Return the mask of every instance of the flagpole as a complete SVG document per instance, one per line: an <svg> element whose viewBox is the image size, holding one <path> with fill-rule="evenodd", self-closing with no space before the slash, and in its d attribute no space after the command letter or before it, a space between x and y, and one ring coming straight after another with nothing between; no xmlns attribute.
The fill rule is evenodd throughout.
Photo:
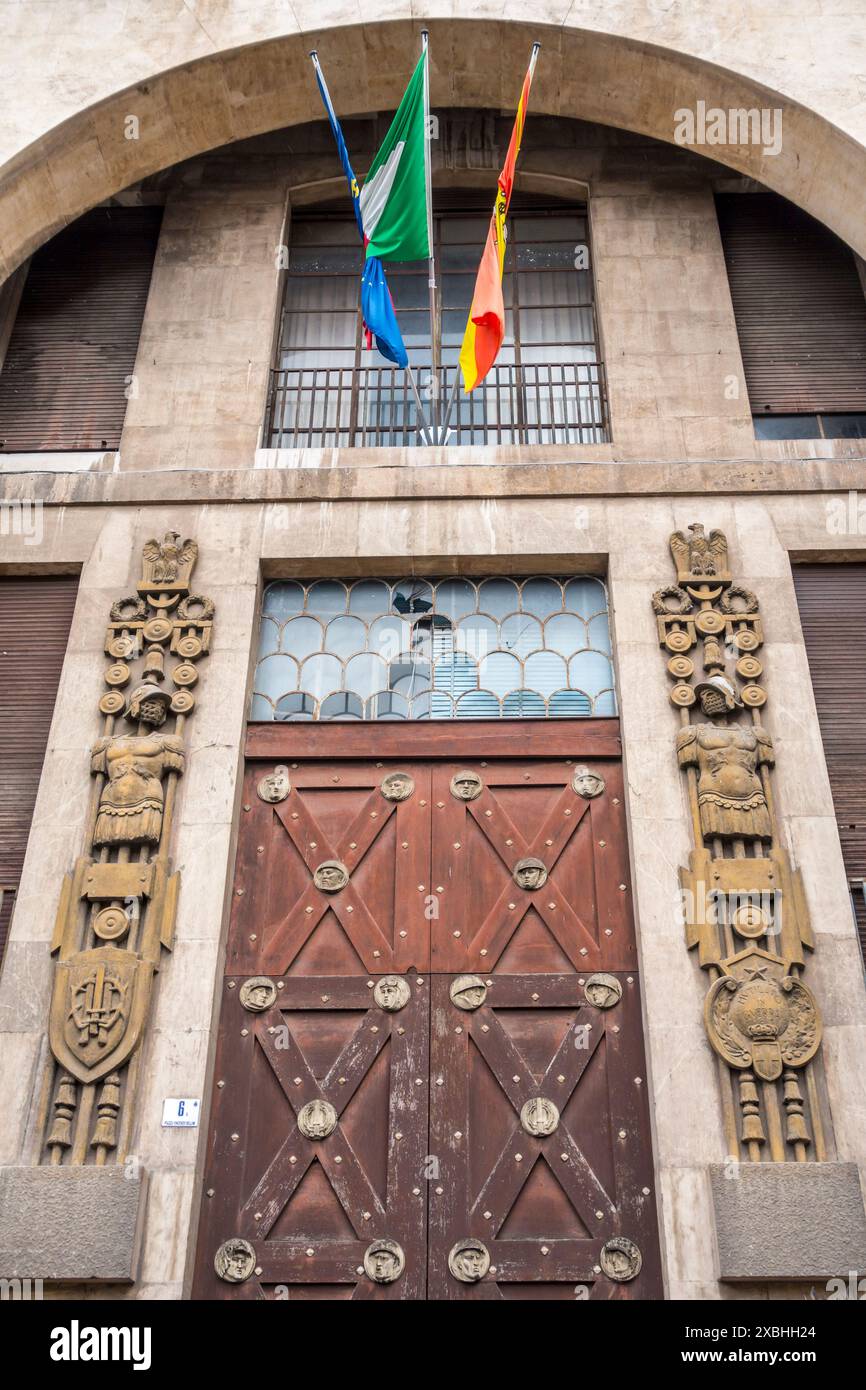
<svg viewBox="0 0 866 1390"><path fill-rule="evenodd" d="M437 337L436 282L433 234L432 195L432 169L431 146L429 71L429 32L425 28L421 31L422 49L425 59L424 74L425 174L429 257L428 268L429 303L431 342L431 418L433 442L439 444L439 383Z"/></svg>
<svg viewBox="0 0 866 1390"><path fill-rule="evenodd" d="M460 367L459 362L456 371L454 384L450 394L446 411L440 434L440 442L444 444L447 434L454 403L456 398L460 374ZM538 56L541 46L540 42L534 41L532 49L528 69L528 76L531 84Z"/></svg>
<svg viewBox="0 0 866 1390"><path fill-rule="evenodd" d="M419 432L428 443L433 443L432 433L422 403L413 371L407 359L406 369L419 415ZM357 198L357 190L347 151L340 149L338 140L338 150L345 173L353 193L353 201L357 225L364 244L366 245L362 222L358 209ZM317 50L313 49L309 54L321 86L326 109L330 119L337 120L327 83L319 62Z"/></svg>

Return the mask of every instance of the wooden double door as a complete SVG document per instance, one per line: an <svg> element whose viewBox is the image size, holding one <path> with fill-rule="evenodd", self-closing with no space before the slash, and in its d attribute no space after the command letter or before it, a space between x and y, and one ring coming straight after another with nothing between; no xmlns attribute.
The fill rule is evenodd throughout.
<svg viewBox="0 0 866 1390"><path fill-rule="evenodd" d="M200 1226L195 1293L199 1298L288 1299L582 1299L662 1296L652 1160L617 720L398 725L255 725L250 727Z"/></svg>

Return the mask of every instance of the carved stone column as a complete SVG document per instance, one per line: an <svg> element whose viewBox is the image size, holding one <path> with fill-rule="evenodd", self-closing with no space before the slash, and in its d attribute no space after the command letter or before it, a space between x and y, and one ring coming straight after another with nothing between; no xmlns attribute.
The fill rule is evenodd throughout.
<svg viewBox="0 0 866 1390"><path fill-rule="evenodd" d="M822 1029L819 1007L803 977L815 943L801 877L782 841L771 780L776 753L760 714L768 699L760 656L764 636L757 595L731 578L725 534L696 523L670 537L677 581L654 592L652 603L672 685L669 697L681 715L675 755L687 778L694 847L680 873L684 935L710 981L703 1008L707 1037L718 1058L721 1101L730 1162L712 1173L721 1279L808 1278L837 1273L866 1248L866 1227L856 1165L826 1163L833 1142L822 1117L819 1064ZM794 1239L779 1242L777 1201L780 1188L801 1217ZM815 1195L825 1190L845 1220L827 1223L828 1206ZM795 1170L817 1166L825 1176L804 1177ZM813 1231L805 1240L803 1223Z"/></svg>
<svg viewBox="0 0 866 1390"><path fill-rule="evenodd" d="M136 1115L137 1084L156 975L172 945L180 877L172 868L169 851L177 785L185 764L185 724L194 711L199 660L209 653L214 604L190 589L198 545L171 532L144 545L142 575L135 594L119 599L111 608L105 639L105 691L98 702L104 729L91 751L92 786L83 852L62 884L51 949L56 961L48 1027L51 1059L45 1072L39 1110L40 1154L38 1167L6 1169L0 1175L0 1250L5 1274L50 1279L134 1280L146 1177L137 1163L126 1164ZM33 1243L33 1214L46 1203L52 1214Z"/></svg>

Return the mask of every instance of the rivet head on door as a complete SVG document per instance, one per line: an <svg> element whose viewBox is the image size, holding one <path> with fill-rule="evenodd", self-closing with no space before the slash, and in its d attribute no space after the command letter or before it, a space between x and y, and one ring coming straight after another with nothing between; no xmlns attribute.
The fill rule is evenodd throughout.
<svg viewBox="0 0 866 1390"><path fill-rule="evenodd" d="M398 976L391 975L383 977L378 980L374 988L374 999L376 1003L384 1012L399 1012L408 1003L411 996L411 991L405 980Z"/></svg>
<svg viewBox="0 0 866 1390"><path fill-rule="evenodd" d="M452 982L449 992L452 1003L457 1007L465 1011L472 1011L480 1007L485 1001L487 994L487 987L482 979L473 975L465 975L459 977Z"/></svg>
<svg viewBox="0 0 866 1390"><path fill-rule="evenodd" d="M400 802L409 798L415 790L415 784L413 779L408 773L401 771L394 771L385 776L380 785L380 791L384 798L393 802Z"/></svg>
<svg viewBox="0 0 866 1390"><path fill-rule="evenodd" d="M242 984L239 993L240 1002L246 1010L257 1013L262 1012L274 1005L277 991L273 981L266 977L252 977Z"/></svg>
<svg viewBox="0 0 866 1390"><path fill-rule="evenodd" d="M316 1099L305 1104L298 1114L297 1120L298 1128L305 1137L311 1140L319 1140L328 1137L335 1129L337 1122L337 1114L333 1105L326 1101Z"/></svg>
<svg viewBox="0 0 866 1390"><path fill-rule="evenodd" d="M277 765L272 772L260 780L257 789L257 796L266 803L277 803L286 799L291 789L288 766L282 765Z"/></svg>
<svg viewBox="0 0 866 1390"><path fill-rule="evenodd" d="M399 1278L405 1267L405 1256L402 1248L397 1241L386 1239L380 1239L373 1242L365 1252L363 1262L364 1271L372 1281L383 1284L391 1283Z"/></svg>
<svg viewBox="0 0 866 1390"><path fill-rule="evenodd" d="M314 877L315 886L323 892L334 893L344 888L349 883L349 872L343 862L336 861L325 861L315 870Z"/></svg>
<svg viewBox="0 0 866 1390"><path fill-rule="evenodd" d="M473 1238L466 1238L457 1242L449 1254L448 1260L449 1268L454 1278L462 1282L471 1283L478 1282L486 1276L490 1268L490 1256L486 1247L480 1240Z"/></svg>
<svg viewBox="0 0 866 1390"><path fill-rule="evenodd" d="M528 1134L539 1137L549 1136L558 1128L560 1117L558 1107L549 1099L542 1097L536 1097L526 1102L523 1106L520 1113L520 1121L523 1128Z"/></svg>
<svg viewBox="0 0 866 1390"><path fill-rule="evenodd" d="M519 860L513 871L513 878L517 885L527 891L535 891L541 888L547 880L548 874L547 868L540 859L529 857Z"/></svg>
<svg viewBox="0 0 866 1390"><path fill-rule="evenodd" d="M614 975L600 973L589 976L586 981L584 988L584 994L587 1001L591 1006L602 1009L608 1009L616 1005L622 997L622 985Z"/></svg>
<svg viewBox="0 0 866 1390"><path fill-rule="evenodd" d="M242 1237L231 1238L219 1246L214 1258L214 1267L218 1276L226 1282L241 1283L250 1277L256 1265L256 1254L253 1245Z"/></svg>
<svg viewBox="0 0 866 1390"><path fill-rule="evenodd" d="M603 777L592 771L585 764L575 768L572 779L572 789L579 795L587 800L592 799L602 794L605 789L605 783Z"/></svg>
<svg viewBox="0 0 866 1390"><path fill-rule="evenodd" d="M458 799L468 802L477 799L481 794L484 788L483 782L480 776L472 770L461 770L452 777L450 784L451 794Z"/></svg>
<svg viewBox="0 0 866 1390"><path fill-rule="evenodd" d="M635 1243L625 1236L617 1236L608 1241L602 1249L599 1258L602 1271L610 1279L615 1282L627 1282L635 1278L640 1271L642 1264L641 1252Z"/></svg>

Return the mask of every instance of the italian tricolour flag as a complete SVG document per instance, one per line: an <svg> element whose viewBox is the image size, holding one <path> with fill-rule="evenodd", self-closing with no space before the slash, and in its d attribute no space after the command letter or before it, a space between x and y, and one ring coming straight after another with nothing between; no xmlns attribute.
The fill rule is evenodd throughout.
<svg viewBox="0 0 866 1390"><path fill-rule="evenodd" d="M432 244L428 192L430 173L429 148L426 137L427 84L428 80L426 49L418 62L395 117L366 177L360 196L360 206L367 243L366 254L368 259L375 256L387 261L410 261L430 258Z"/></svg>

